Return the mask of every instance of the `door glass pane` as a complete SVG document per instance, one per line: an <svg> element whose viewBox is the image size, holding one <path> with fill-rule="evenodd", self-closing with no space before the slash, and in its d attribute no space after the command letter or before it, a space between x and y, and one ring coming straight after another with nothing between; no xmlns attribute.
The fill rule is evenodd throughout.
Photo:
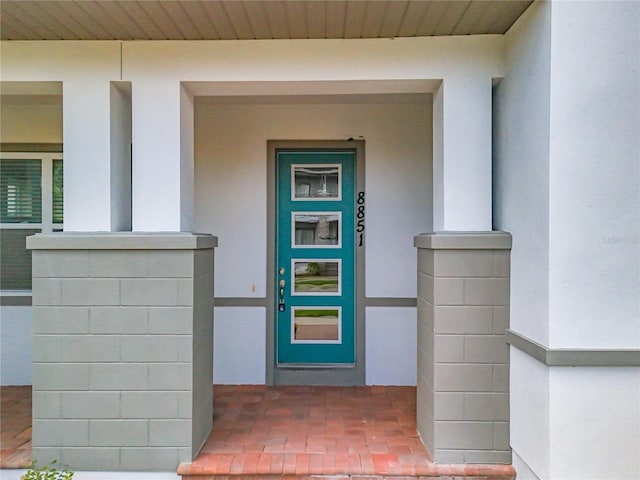
<svg viewBox="0 0 640 480"><path fill-rule="evenodd" d="M292 343L340 343L341 319L341 313L339 308L294 307L292 310Z"/></svg>
<svg viewBox="0 0 640 480"><path fill-rule="evenodd" d="M294 212L292 222L294 226L293 243L293 247L336 247L340 245L341 216L341 212Z"/></svg>
<svg viewBox="0 0 640 480"><path fill-rule="evenodd" d="M334 260L315 259L311 260L292 260L292 269L294 276L292 295L331 295L340 294L340 268L341 264L339 259Z"/></svg>
<svg viewBox="0 0 640 480"><path fill-rule="evenodd" d="M312 166L308 165L293 165L292 166L292 200L306 200L310 199L319 200L339 200L341 197L341 165L337 164L317 165Z"/></svg>

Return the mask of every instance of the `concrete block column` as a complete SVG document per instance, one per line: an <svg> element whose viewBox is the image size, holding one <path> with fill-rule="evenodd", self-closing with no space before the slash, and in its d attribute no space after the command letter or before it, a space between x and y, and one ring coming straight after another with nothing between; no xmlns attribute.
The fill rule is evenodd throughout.
<svg viewBox="0 0 640 480"><path fill-rule="evenodd" d="M174 471L180 462L192 460L209 435L212 419L213 282L215 236L184 233L168 234L103 233L38 234L27 239L27 246L33 253L33 456L41 465L55 459L75 470Z"/></svg>
<svg viewBox="0 0 640 480"><path fill-rule="evenodd" d="M415 237L414 243L418 250L418 359L417 420L419 433L437 463L511 463L511 452L509 444L509 349L505 339L505 332L509 324L509 282L511 235L501 232L472 233L471 232L425 234Z"/></svg>

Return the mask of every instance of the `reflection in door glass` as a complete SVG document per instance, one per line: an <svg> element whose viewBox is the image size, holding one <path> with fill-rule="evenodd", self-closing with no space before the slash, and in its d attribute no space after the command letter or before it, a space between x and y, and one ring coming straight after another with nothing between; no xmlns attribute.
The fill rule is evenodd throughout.
<svg viewBox="0 0 640 480"><path fill-rule="evenodd" d="M341 216L340 212L328 212L324 213L310 212L298 212L293 214L294 233L293 244L294 247L307 246L317 246L328 247L340 245L340 226Z"/></svg>
<svg viewBox="0 0 640 480"><path fill-rule="evenodd" d="M292 342L305 343L340 343L340 310L337 308L292 308L293 317L292 326Z"/></svg>
<svg viewBox="0 0 640 480"><path fill-rule="evenodd" d="M292 165L293 174L292 177L293 184L292 189L292 198L295 200L304 200L309 199L320 200L324 199L335 200L340 200L340 182L341 166L337 164L335 165L320 165L316 166L300 165Z"/></svg>
<svg viewBox="0 0 640 480"><path fill-rule="evenodd" d="M294 288L293 294L316 294L325 295L340 294L340 289L339 279L340 275L340 260L303 260L305 261L294 260L293 263L294 280L293 284Z"/></svg>

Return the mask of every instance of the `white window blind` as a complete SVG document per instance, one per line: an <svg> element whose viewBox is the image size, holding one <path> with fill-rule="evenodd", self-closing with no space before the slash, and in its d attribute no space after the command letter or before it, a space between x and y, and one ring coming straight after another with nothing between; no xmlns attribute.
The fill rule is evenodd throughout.
<svg viewBox="0 0 640 480"><path fill-rule="evenodd" d="M42 232L49 232L62 229L63 215L63 165L60 153L10 153L2 152L0 160L0 290L31 290L31 252L26 249L26 237Z"/></svg>
<svg viewBox="0 0 640 480"><path fill-rule="evenodd" d="M53 219L52 220L54 224L63 224L63 167L62 160L58 159L54 159L52 162L52 215Z"/></svg>
<svg viewBox="0 0 640 480"><path fill-rule="evenodd" d="M38 224L42 223L42 162L38 159L0 159L0 223L21 223Z"/></svg>

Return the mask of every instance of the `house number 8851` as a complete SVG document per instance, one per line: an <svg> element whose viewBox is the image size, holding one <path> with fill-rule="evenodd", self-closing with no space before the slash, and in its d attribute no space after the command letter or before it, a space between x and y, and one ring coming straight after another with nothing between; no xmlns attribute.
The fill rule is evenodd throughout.
<svg viewBox="0 0 640 480"><path fill-rule="evenodd" d="M356 215L357 221L358 243L359 247L363 246L364 233L365 229L365 192L362 191L357 193L357 211Z"/></svg>

